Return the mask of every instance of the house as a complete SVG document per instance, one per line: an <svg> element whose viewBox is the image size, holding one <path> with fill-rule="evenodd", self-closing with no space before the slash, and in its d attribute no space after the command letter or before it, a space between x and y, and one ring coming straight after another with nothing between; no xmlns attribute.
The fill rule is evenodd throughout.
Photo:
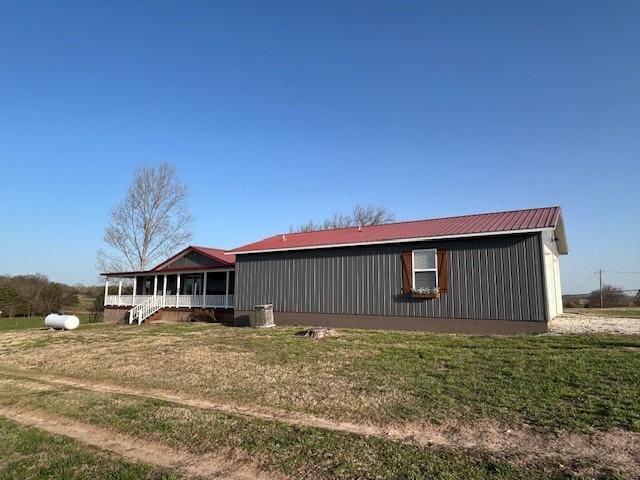
<svg viewBox="0 0 640 480"><path fill-rule="evenodd" d="M236 277L234 315L237 323L248 323L256 304L273 303L275 325L299 325L483 333L546 332L548 321L562 312L559 264L559 255L568 253L568 249L561 208L551 207L320 231L280 234L234 249Z"/></svg>
<svg viewBox="0 0 640 480"><path fill-rule="evenodd" d="M168 320L183 320L195 309L208 309L218 318L232 318L235 280L234 266L235 260L234 255L225 255L222 249L189 246L150 270L123 272L106 272L101 274L106 277L105 286L104 317L106 322L124 323L140 323L159 317ZM123 292L123 281L127 282Z"/></svg>
<svg viewBox="0 0 640 480"><path fill-rule="evenodd" d="M217 317L233 315L236 325L249 324L255 305L273 303L275 325L302 325L449 332L492 333L542 332L547 330L547 322L562 312L559 255L569 253L561 208L551 207L308 232L279 234L229 251L190 246L149 271L106 273L105 320L139 323L161 316L170 319L182 319L194 309L213 309ZM122 278L133 280L133 290L123 295ZM118 278L117 295L110 292L109 281Z"/></svg>

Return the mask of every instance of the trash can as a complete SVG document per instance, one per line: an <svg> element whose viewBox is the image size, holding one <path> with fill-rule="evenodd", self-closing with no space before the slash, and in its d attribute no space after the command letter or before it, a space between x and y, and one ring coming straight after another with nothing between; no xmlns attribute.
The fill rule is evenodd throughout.
<svg viewBox="0 0 640 480"><path fill-rule="evenodd" d="M266 304L264 305L256 305L254 308L254 313L253 318L250 319L250 323L251 327L256 328L266 328L275 326L273 315L273 304Z"/></svg>

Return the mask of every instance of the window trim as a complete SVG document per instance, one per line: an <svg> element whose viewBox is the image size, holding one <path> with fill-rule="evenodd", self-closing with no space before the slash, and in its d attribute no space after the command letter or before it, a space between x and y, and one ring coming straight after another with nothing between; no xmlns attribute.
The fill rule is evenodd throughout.
<svg viewBox="0 0 640 480"><path fill-rule="evenodd" d="M436 248L431 248L427 249L418 249L412 250L412 290L415 290L416 286L415 283L415 276L416 272L435 272L435 288L438 288L439 284L438 271L438 257ZM416 252L433 252L434 258L434 268L416 269L415 256Z"/></svg>

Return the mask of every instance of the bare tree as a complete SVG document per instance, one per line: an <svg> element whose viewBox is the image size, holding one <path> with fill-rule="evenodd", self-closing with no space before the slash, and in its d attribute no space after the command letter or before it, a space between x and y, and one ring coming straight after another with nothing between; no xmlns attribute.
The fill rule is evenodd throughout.
<svg viewBox="0 0 640 480"><path fill-rule="evenodd" d="M395 220L394 215L383 207L370 205L365 206L357 205L353 208L352 216L353 220L353 226L362 226L383 224L392 222Z"/></svg>
<svg viewBox="0 0 640 480"><path fill-rule="evenodd" d="M625 307L629 305L632 299L626 294L622 288L609 285L603 285L602 290L602 295L603 305L605 308L614 307ZM595 308L600 307L600 290L598 289L593 291L589 294L588 307L591 308Z"/></svg>
<svg viewBox="0 0 640 480"><path fill-rule="evenodd" d="M155 262L170 255L190 240L192 235L190 229L192 218L187 209L187 190L185 185L179 180L175 168L166 162L156 167L143 167L136 170L134 178L124 199L111 211L109 223L102 238L107 245L107 249L100 249L97 254L99 268L103 271L144 270L148 268Z"/></svg>
<svg viewBox="0 0 640 480"><path fill-rule="evenodd" d="M290 232L306 232L326 229L345 228L360 226L378 225L393 222L395 216L383 207L370 205L363 206L358 204L354 206L350 214L341 214L335 213L322 223L316 223L312 220L300 226L290 228Z"/></svg>

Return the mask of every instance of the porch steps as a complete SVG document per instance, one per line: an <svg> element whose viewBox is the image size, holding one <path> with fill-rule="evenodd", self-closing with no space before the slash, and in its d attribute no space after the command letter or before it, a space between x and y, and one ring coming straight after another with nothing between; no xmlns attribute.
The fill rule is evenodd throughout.
<svg viewBox="0 0 640 480"><path fill-rule="evenodd" d="M137 323L139 325L160 310L165 306L164 297L150 297L150 298L132 308L129 312L129 316L128 318L129 324Z"/></svg>

